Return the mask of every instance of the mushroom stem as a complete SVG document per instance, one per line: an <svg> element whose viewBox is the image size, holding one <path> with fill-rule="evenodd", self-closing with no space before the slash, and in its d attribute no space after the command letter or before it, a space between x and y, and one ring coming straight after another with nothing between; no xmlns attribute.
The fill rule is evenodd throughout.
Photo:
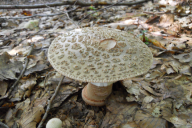
<svg viewBox="0 0 192 128"><path fill-rule="evenodd" d="M105 99L111 94L112 90L112 85L114 84L110 83L108 83L110 84L106 83L107 84L109 85L105 86L97 86L93 84L95 83L88 83L84 88L82 92L82 97L84 101L88 104L92 106L101 106L105 105Z"/></svg>

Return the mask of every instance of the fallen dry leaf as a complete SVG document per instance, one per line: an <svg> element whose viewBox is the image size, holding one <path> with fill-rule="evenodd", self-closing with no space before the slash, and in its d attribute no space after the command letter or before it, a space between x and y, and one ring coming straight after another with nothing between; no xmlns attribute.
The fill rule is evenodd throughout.
<svg viewBox="0 0 192 128"><path fill-rule="evenodd" d="M135 115L134 120L136 123L137 124L141 127L139 128L143 127L141 128L168 128L168 123L165 119L154 117L149 113L141 110L138 110Z"/></svg>
<svg viewBox="0 0 192 128"><path fill-rule="evenodd" d="M129 122L133 121L133 117L135 113L138 106L138 104L136 103L129 103L122 99L124 99L125 98L122 93L123 92L117 91L113 92L112 93L108 99L107 102L107 112L104 118L102 123L101 128L112 127L118 127L122 125L129 124Z"/></svg>
<svg viewBox="0 0 192 128"><path fill-rule="evenodd" d="M33 88L36 84L36 80L38 80L34 77L30 77L32 78L29 78L25 80L20 80L18 84L17 91L12 92L12 98L9 98L13 101L18 100L16 101L30 97L31 93L31 92Z"/></svg>
<svg viewBox="0 0 192 128"><path fill-rule="evenodd" d="M22 11L24 12L20 13L26 16L32 16L32 12L24 10Z"/></svg>
<svg viewBox="0 0 192 128"><path fill-rule="evenodd" d="M17 74L15 73L19 73L22 68L22 62L17 61L11 62L10 60L12 57L6 52L4 53L0 56L0 80L13 79L17 79L15 75Z"/></svg>
<svg viewBox="0 0 192 128"><path fill-rule="evenodd" d="M147 22L146 20L145 22L150 24L156 22L157 22L157 21L160 17L156 15L153 16L148 19L147 18Z"/></svg>
<svg viewBox="0 0 192 128"><path fill-rule="evenodd" d="M0 96L4 96L6 93L8 87L8 83L3 81L0 81L0 89L1 87L0 92Z"/></svg>
<svg viewBox="0 0 192 128"><path fill-rule="evenodd" d="M153 64L148 72L140 76L119 82L114 83L112 95L106 101L106 106L101 107L89 106L82 99L81 94L81 90L85 83L82 86L77 82L71 79L64 79L57 95L53 101L51 109L42 127L44 127L48 120L54 117L61 118L64 127L91 128L136 128L169 128L191 128L192 120L192 83L191 70L192 64L191 58L192 35L191 8L188 4L181 5L187 0L159 0L161 1L148 2L134 6L113 6L102 11L98 11L88 17L79 24L80 28L87 27L94 27L98 26L116 28L138 36L144 31L143 40L146 44L150 42L149 46L154 58ZM42 14L50 15L60 12L66 11L67 7L61 7L56 9L45 8L36 10L16 10L0 11L1 16L5 17L0 24L0 54L3 55L6 51L11 55L5 55L7 64L0 60L0 95L3 96L13 84L20 72L24 61L26 57L30 60L24 75L13 90L9 99L1 104L0 111L0 121L4 122L11 128L21 127L25 128L36 127L44 111L44 107L48 106L48 101L54 93L55 89L59 82L61 77L50 65L47 59L47 50L53 39L61 34L73 29L77 28L74 23L82 19L87 14L100 9L100 7L94 6L94 8L84 7L78 8L69 13L70 20L66 15L58 16L34 17L33 20L27 19L14 19L24 15L26 16ZM29 42L34 44L32 55L26 56L31 48ZM34 22L36 28L39 27L42 31L28 30L34 28ZM39 1L32 0L33 4L38 4ZM93 2L98 2L95 0L90 0ZM23 4L28 3L23 1ZM11 101L18 101L12 103Z"/></svg>
<svg viewBox="0 0 192 128"><path fill-rule="evenodd" d="M37 123L39 123L41 120L41 116L44 112L44 107L40 105L36 106L38 107L34 107L30 110L25 110L25 111L21 116L20 120L18 120L18 122L22 128L35 128Z"/></svg>
<svg viewBox="0 0 192 128"><path fill-rule="evenodd" d="M162 64L162 60L159 58L153 58L153 63L150 69L151 69L155 68L159 63L159 65Z"/></svg>
<svg viewBox="0 0 192 128"><path fill-rule="evenodd" d="M16 105L12 102L10 103L6 103L1 106L3 107L14 107Z"/></svg>
<svg viewBox="0 0 192 128"><path fill-rule="evenodd" d="M11 127L13 125L15 121L23 128L35 128L37 123L40 122L42 114L44 113L44 106L40 104L37 105L39 106L35 106L31 105L30 107L30 100L29 98L24 101L19 103L17 103L15 108L9 110L9 111L6 115L6 120L5 120L9 127Z"/></svg>
<svg viewBox="0 0 192 128"><path fill-rule="evenodd" d="M167 27L171 25L172 23L173 25L174 19L174 14L163 14L160 18L160 26L165 27Z"/></svg>
<svg viewBox="0 0 192 128"><path fill-rule="evenodd" d="M9 54L14 56L15 55L19 54L19 55L24 57L25 56L28 54L31 49L31 46L25 46L21 45L23 46L18 46L13 48L13 49L8 52Z"/></svg>
<svg viewBox="0 0 192 128"><path fill-rule="evenodd" d="M166 49L158 40L154 39L152 39L148 38L148 41L154 45L161 48Z"/></svg>
<svg viewBox="0 0 192 128"><path fill-rule="evenodd" d="M37 54L33 55L32 59L31 57L28 65L27 68L27 69L24 74L25 75L29 75L29 74L37 71L41 71L48 68L48 66L47 66L49 62L48 61L47 59L44 51L43 51L39 53L35 53Z"/></svg>
<svg viewBox="0 0 192 128"><path fill-rule="evenodd" d="M188 53L185 53L177 55L173 55L173 57L179 60L180 62L185 63L192 61L192 52Z"/></svg>

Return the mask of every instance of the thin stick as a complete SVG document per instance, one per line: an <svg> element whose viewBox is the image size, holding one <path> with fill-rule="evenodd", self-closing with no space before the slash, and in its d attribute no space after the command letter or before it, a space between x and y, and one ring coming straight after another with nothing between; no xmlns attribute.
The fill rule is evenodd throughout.
<svg viewBox="0 0 192 128"><path fill-rule="evenodd" d="M148 46L153 48L161 50L165 52L171 52L184 53L182 51L174 50L169 50L158 47L154 45L149 44Z"/></svg>
<svg viewBox="0 0 192 128"><path fill-rule="evenodd" d="M101 5L102 6L106 6L114 4L115 3L105 2L97 2L99 1L93 2L83 2L79 0L77 1L67 0L69 1L58 2L50 3L46 4L50 7L60 6L65 5L73 5L75 4L81 6L89 6L94 5L92 6L97 6ZM44 4L37 4L33 5L0 5L0 9L29 9L42 8L46 8L48 7ZM115 6L129 6L141 4L148 1L152 1L150 0L139 0L141 1L133 2L127 2L115 4Z"/></svg>
<svg viewBox="0 0 192 128"><path fill-rule="evenodd" d="M15 82L11 87L9 90L9 92L4 96L0 98L0 100L3 99L8 98L10 95L12 91L16 86L19 81L23 75L27 67L29 60L28 56L30 55L33 49L34 44L32 44L31 47L31 49L27 55L25 59L26 59L25 62L25 64L22 71L20 75Z"/></svg>
<svg viewBox="0 0 192 128"><path fill-rule="evenodd" d="M73 5L72 5L69 7L67 8L72 8L70 7L75 6L78 1L79 0L76 0Z"/></svg>
<svg viewBox="0 0 192 128"><path fill-rule="evenodd" d="M81 28L77 25L79 24L76 24L69 16L67 11L66 13L65 13L70 21L78 28Z"/></svg>
<svg viewBox="0 0 192 128"><path fill-rule="evenodd" d="M66 12L70 12L78 9L78 6L77 8L71 9L64 12L57 13L51 14L36 14L32 16L16 17L2 17L1 16L0 21L6 21L6 19L24 19L36 17L45 17L52 16L65 14Z"/></svg>
<svg viewBox="0 0 192 128"><path fill-rule="evenodd" d="M45 113L42 119L37 128L41 128L42 126L42 125L46 119L49 112L50 111L52 102L57 94L59 90L60 86L62 82L65 77L66 76L63 76L60 81L57 87L56 88L56 89L50 100L48 101L48 105Z"/></svg>

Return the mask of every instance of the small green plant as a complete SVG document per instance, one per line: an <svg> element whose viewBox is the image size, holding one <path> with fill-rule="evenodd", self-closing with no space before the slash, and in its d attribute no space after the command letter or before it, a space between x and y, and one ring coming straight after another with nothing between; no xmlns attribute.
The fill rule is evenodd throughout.
<svg viewBox="0 0 192 128"><path fill-rule="evenodd" d="M92 6L90 6L89 9L96 11L96 8Z"/></svg>
<svg viewBox="0 0 192 128"><path fill-rule="evenodd" d="M144 30L143 29L142 34L139 35L140 39L147 45L149 44L149 40L148 37L145 36L145 34L147 31L148 30ZM144 37L144 38L143 39L143 37Z"/></svg>
<svg viewBox="0 0 192 128"><path fill-rule="evenodd" d="M145 42L144 43L148 45L149 43L149 41L147 37L145 35Z"/></svg>
<svg viewBox="0 0 192 128"><path fill-rule="evenodd" d="M95 7L91 5L90 7L89 5L89 9L95 11L96 11L96 8ZM95 17L98 16L98 13L96 12L91 15ZM91 12L88 12L89 15Z"/></svg>

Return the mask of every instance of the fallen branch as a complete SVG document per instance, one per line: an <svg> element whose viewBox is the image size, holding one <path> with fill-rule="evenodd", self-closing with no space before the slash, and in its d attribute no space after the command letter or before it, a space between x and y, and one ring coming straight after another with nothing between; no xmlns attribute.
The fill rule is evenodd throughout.
<svg viewBox="0 0 192 128"><path fill-rule="evenodd" d="M52 102L57 94L59 90L61 84L65 76L63 76L60 81L57 87L56 88L56 89L50 100L48 101L48 105L45 113L42 119L37 128L41 128L42 126L42 125L46 119L49 112L50 111Z"/></svg>
<svg viewBox="0 0 192 128"><path fill-rule="evenodd" d="M79 8L78 7L73 9L72 9L62 12L51 14L38 14L31 16L17 17L4 17L0 18L0 22L2 20L4 22L6 22L6 19L24 19L36 17L45 17L59 15L66 14L67 13L75 10Z"/></svg>
<svg viewBox="0 0 192 128"><path fill-rule="evenodd" d="M106 6L114 4L115 3L107 2L97 2L99 1L93 2L83 2L79 0L78 1L74 1L68 0L69 1L57 2L45 4L41 4L29 5L0 5L0 9L28 9L43 8L47 8L47 6L52 7L66 5L78 5L82 7L85 6ZM151 0L139 0L141 1L133 2L127 2L115 4L115 6L129 6L141 4L149 1L153 1Z"/></svg>

